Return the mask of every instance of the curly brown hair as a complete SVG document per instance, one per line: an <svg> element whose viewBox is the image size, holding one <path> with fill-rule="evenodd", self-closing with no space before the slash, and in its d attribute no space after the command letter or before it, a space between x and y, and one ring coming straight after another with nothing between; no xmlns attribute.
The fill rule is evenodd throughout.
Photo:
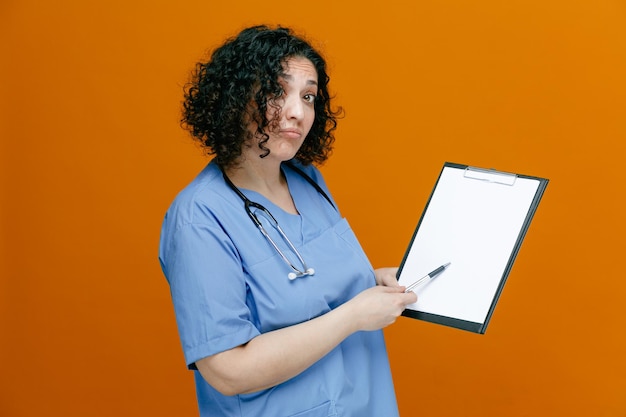
<svg viewBox="0 0 626 417"><path fill-rule="evenodd" d="M263 146L269 138L264 130L273 122L267 118L268 101L272 107L271 97L279 97L283 92L278 80L284 72L284 64L288 58L302 57L311 61L318 74L318 92L315 102L315 117L312 127L295 157L304 165L314 163L321 164L327 159L331 151L338 118L343 111L341 107L335 109L331 108L331 98L328 88L329 79L324 58L303 38L295 35L290 28L278 27L274 29L262 25L245 29L213 51L208 61L197 63L190 82L184 87L184 95L182 124L210 155L215 155L216 162L223 167L231 166L241 154L243 143L255 134L261 137L259 147L263 152L260 157L268 156L270 150ZM255 133L249 132L248 127L250 122L256 123L257 129Z"/></svg>

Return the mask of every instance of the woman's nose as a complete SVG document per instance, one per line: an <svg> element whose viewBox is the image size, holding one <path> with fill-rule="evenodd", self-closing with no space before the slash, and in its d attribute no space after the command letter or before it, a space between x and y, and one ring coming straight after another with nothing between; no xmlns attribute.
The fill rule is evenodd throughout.
<svg viewBox="0 0 626 417"><path fill-rule="evenodd" d="M287 97L283 106L283 111L287 119L301 119L304 114L304 105L299 99L299 97L293 95Z"/></svg>

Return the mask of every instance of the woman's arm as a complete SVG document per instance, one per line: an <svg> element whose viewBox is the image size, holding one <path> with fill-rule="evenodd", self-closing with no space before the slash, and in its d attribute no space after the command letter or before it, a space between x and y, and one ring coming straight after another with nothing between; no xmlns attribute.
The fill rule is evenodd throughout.
<svg viewBox="0 0 626 417"><path fill-rule="evenodd" d="M404 287L396 286L378 286L367 289L337 308L317 318L298 324L259 335L246 344L202 359L196 362L196 366L206 381L225 396L253 392L274 386L294 377L312 365L354 332L378 330L394 322L408 304L416 302L417 296L412 292L404 293Z"/></svg>

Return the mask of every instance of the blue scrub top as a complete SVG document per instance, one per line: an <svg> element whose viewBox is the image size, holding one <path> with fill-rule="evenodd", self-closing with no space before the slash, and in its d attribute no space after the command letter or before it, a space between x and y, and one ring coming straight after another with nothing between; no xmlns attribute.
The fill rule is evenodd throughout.
<svg viewBox="0 0 626 417"><path fill-rule="evenodd" d="M399 415L382 331L355 333L308 369L290 380L272 388L249 394L224 396L208 384L194 367L197 360L244 344L259 334L303 322L324 314L349 300L365 289L375 285L373 269L347 222L312 185L289 167L282 168L299 215L287 213L260 194L249 190L241 190L249 199L267 207L309 266L315 269L315 275L288 280L289 268L254 225L245 211L243 202L225 182L217 164L211 162L176 198L167 213L162 227L159 257L163 271L169 283L179 332L187 366L195 371L197 395L201 416L273 416L324 417L328 416L391 417ZM273 226L264 222L267 231L296 267L301 266ZM319 171L314 166L300 167L330 195Z"/></svg>

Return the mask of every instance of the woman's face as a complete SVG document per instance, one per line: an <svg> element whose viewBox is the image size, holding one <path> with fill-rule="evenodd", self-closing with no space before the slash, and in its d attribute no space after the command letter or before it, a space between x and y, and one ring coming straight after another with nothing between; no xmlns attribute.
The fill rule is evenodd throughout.
<svg viewBox="0 0 626 417"><path fill-rule="evenodd" d="M265 133L269 134L269 140L263 145L271 151L267 158L276 158L280 161L285 161L293 158L304 141L313 124L315 116L314 102L318 92L318 79L315 67L308 59L301 57L295 57L287 60L284 66L285 70L283 75L278 80L283 89L283 95L275 98L268 103L268 112L267 117L270 123Z"/></svg>

